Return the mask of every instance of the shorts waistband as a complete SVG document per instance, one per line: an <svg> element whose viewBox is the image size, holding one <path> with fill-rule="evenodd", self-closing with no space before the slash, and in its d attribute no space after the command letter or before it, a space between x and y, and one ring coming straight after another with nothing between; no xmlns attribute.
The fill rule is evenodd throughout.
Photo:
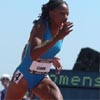
<svg viewBox="0 0 100 100"><path fill-rule="evenodd" d="M50 63L52 63L52 59L38 59L35 61L39 62Z"/></svg>
<svg viewBox="0 0 100 100"><path fill-rule="evenodd" d="M33 71L29 69L29 72L33 74L48 74L48 72L43 72Z"/></svg>

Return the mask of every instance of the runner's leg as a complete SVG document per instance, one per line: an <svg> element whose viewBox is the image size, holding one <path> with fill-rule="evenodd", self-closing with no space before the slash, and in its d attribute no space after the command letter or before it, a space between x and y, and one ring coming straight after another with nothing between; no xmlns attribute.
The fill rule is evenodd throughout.
<svg viewBox="0 0 100 100"><path fill-rule="evenodd" d="M33 93L38 96L41 100L63 100L62 94L61 93L59 89L55 83L50 79L48 78L44 78L39 84L38 86L33 89Z"/></svg>

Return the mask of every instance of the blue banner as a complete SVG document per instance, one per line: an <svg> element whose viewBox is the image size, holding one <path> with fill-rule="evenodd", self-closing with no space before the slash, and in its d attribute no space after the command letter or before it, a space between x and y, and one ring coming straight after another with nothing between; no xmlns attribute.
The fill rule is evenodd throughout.
<svg viewBox="0 0 100 100"><path fill-rule="evenodd" d="M88 72L78 71L66 70L62 70L60 74L56 74L56 71L53 69L52 69L49 74L49 75L54 82L59 86L63 86L66 87L64 86L71 87L79 87L94 88L100 88L100 73L96 72Z"/></svg>

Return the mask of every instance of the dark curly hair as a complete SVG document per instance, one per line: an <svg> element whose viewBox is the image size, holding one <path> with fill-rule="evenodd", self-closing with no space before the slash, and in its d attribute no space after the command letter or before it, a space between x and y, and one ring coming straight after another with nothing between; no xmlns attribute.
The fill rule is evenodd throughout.
<svg viewBox="0 0 100 100"><path fill-rule="evenodd" d="M68 6L68 5L65 1L61 0L49 0L49 2L45 4L43 4L42 9L41 8L42 12L39 17L39 19L34 21L33 23L36 23L40 20L44 20L48 18L49 18L49 11L53 10L54 9L60 5L64 3L65 4Z"/></svg>

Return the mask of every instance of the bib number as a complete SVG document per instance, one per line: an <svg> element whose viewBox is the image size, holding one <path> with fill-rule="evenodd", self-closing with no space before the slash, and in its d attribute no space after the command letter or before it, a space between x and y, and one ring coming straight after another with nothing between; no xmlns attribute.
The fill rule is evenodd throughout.
<svg viewBox="0 0 100 100"><path fill-rule="evenodd" d="M19 70L15 73L14 77L14 81L16 84L22 79L23 75Z"/></svg>
<svg viewBox="0 0 100 100"><path fill-rule="evenodd" d="M52 63L48 63L42 62L33 61L30 67L31 72L32 71L45 72L49 72L52 65Z"/></svg>

